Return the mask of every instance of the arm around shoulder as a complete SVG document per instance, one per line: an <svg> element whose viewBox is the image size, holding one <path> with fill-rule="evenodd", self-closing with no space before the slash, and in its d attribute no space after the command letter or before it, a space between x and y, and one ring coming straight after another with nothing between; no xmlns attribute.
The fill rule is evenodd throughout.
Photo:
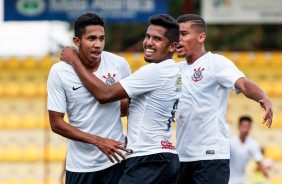
<svg viewBox="0 0 282 184"><path fill-rule="evenodd" d="M83 65L75 49L71 47L68 47L64 48L61 54L61 60L73 66L73 68L83 84L94 97L102 104L120 100L128 97L127 93L119 83L115 83L114 85L107 85L103 82L97 77L88 69Z"/></svg>

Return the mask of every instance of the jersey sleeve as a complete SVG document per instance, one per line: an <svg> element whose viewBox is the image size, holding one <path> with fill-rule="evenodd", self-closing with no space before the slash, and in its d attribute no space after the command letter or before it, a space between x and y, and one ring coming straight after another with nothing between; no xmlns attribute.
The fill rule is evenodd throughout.
<svg viewBox="0 0 282 184"><path fill-rule="evenodd" d="M258 144L256 143L258 142L253 141L252 143L251 150L251 154L253 158L256 162L262 161L263 157L260 149Z"/></svg>
<svg viewBox="0 0 282 184"><path fill-rule="evenodd" d="M162 76L161 70L157 65L159 64L152 63L144 66L138 70L128 77L119 81L122 86L127 93L130 98L131 98L140 94L146 93L159 88L162 86L165 81L162 80L165 78L161 77Z"/></svg>
<svg viewBox="0 0 282 184"><path fill-rule="evenodd" d="M212 67L215 78L218 83L226 87L227 88L234 90L238 95L240 92L235 86L236 81L240 78L245 77L245 76L235 65L232 61L223 56L217 55L216 55L212 62Z"/></svg>
<svg viewBox="0 0 282 184"><path fill-rule="evenodd" d="M49 74L47 82L48 98L47 106L48 110L64 113L66 112L66 96L63 86L61 78L56 70L52 67Z"/></svg>
<svg viewBox="0 0 282 184"><path fill-rule="evenodd" d="M131 74L131 70L130 66L127 61L127 59L126 61L123 57L121 64L122 62L120 69L122 76L121 77L122 79L127 77Z"/></svg>

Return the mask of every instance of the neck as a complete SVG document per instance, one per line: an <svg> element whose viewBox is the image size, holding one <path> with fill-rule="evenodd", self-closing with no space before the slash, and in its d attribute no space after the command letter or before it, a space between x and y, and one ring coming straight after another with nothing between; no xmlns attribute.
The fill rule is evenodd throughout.
<svg viewBox="0 0 282 184"><path fill-rule="evenodd" d="M242 143L244 143L246 139L247 136L240 135L239 137Z"/></svg>
<svg viewBox="0 0 282 184"><path fill-rule="evenodd" d="M164 61L168 59L172 59L174 52L170 52L166 55L164 55L164 56L160 62Z"/></svg>
<svg viewBox="0 0 282 184"><path fill-rule="evenodd" d="M190 65L194 63L194 62L207 53L208 52L206 52L204 47L202 47L200 51L197 51L193 53L189 56L186 57L186 60L189 66Z"/></svg>
<svg viewBox="0 0 282 184"><path fill-rule="evenodd" d="M168 59L172 59L173 53L168 55L163 55L165 56L158 60L152 60L144 58L145 61L149 63L160 63Z"/></svg>
<svg viewBox="0 0 282 184"><path fill-rule="evenodd" d="M97 61L90 61L86 58L80 53L78 55L80 59L82 64L86 67L86 69L92 72L92 73L96 71L98 68L100 64L101 59Z"/></svg>

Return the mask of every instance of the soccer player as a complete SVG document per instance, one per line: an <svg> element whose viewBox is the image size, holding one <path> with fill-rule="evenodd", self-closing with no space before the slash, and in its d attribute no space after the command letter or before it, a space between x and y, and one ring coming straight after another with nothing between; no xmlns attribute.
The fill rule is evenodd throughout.
<svg viewBox="0 0 282 184"><path fill-rule="evenodd" d="M235 136L231 138L230 145L230 177L229 184L241 184L245 183L245 168L249 160L254 159L257 163L257 164L259 171L263 173L266 178L268 175L267 170L262 163L263 157L260 148L258 144L254 139L249 136L249 133L251 129L252 119L248 116L243 116L239 118L238 128L239 130L239 136Z"/></svg>
<svg viewBox="0 0 282 184"><path fill-rule="evenodd" d="M65 48L61 55L61 59L68 62L72 65L85 86L100 103L107 103L129 97L131 100L129 111L128 123L127 148L133 150L133 153L127 155L125 165L124 174L120 180L120 184L140 184L160 184L167 183L171 184L176 183L179 169L179 160L175 148L171 142L172 130L171 126L174 121L174 116L180 94L181 86L180 69L178 65L172 58L176 48L179 37L179 27L177 21L168 15L164 14L160 14L149 17L149 25L143 42L144 58L149 64L144 66L128 77L119 81L111 86L107 86L91 73L81 64L80 59L73 48L69 47Z"/></svg>
<svg viewBox="0 0 282 184"><path fill-rule="evenodd" d="M229 170L230 148L228 131L226 127L226 111L229 92L231 89L238 93L242 92L246 97L258 102L266 110L263 121L269 127L271 126L273 113L271 103L264 91L254 83L246 78L244 74L226 57L206 51L204 45L206 37L206 27L205 22L200 16L192 14L186 14L177 18L180 29L180 40L177 49L178 57L185 57L186 61L180 62L180 66L182 70L182 84L183 82L182 95L179 104L176 117L177 127L176 139L178 152L180 161L180 172L179 183L210 184L227 184L229 179Z"/></svg>
<svg viewBox="0 0 282 184"><path fill-rule="evenodd" d="M56 133L69 139L66 161L66 184L73 184L112 183L117 183L122 175L122 165L116 163L126 156L120 150L129 151L122 146L125 141L125 137L122 132L122 126L120 117L121 113L121 104L119 101L106 104L100 104L83 85L73 68L65 62L58 62L52 66L49 74L47 83L48 87L48 106L50 123L52 130ZM74 31L75 35L73 39L75 44L80 49L78 54L81 59L81 63L90 74L95 75L102 81L108 85L112 85L119 80L124 78L131 74L129 65L125 59L109 52L103 51L105 43L105 33L104 28L105 24L104 19L93 13L87 13L77 18L74 23ZM65 112L68 116L69 124L63 120Z"/></svg>

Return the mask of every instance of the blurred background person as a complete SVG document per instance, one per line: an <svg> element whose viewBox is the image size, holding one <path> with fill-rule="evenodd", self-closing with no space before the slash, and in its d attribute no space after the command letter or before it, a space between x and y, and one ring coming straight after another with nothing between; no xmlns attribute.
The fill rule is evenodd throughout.
<svg viewBox="0 0 282 184"><path fill-rule="evenodd" d="M264 165L262 164L263 156L261 152L260 148L257 142L251 137L249 135L251 129L252 121L251 117L247 116L243 116L239 118L238 126L239 134L239 135L232 137L230 143L230 177L229 184L244 184L245 182L245 169L248 162L252 159L254 159L257 163L257 170L258 170L266 177L268 177L268 173Z"/></svg>

